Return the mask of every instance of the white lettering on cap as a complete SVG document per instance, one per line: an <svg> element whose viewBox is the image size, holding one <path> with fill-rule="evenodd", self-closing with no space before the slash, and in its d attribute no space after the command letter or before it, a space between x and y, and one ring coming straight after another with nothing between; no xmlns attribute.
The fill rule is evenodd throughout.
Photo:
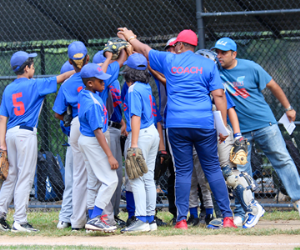
<svg viewBox="0 0 300 250"><path fill-rule="evenodd" d="M224 46L226 46L227 42L223 41L219 41L216 43Z"/></svg>

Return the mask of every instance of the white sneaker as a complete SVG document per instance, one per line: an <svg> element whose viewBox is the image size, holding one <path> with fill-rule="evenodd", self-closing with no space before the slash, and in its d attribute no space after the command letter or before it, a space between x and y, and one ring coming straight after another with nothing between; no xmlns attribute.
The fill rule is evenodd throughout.
<svg viewBox="0 0 300 250"><path fill-rule="evenodd" d="M150 231L156 231L157 229L157 225L156 220L153 220L150 224L149 222Z"/></svg>
<svg viewBox="0 0 300 250"><path fill-rule="evenodd" d="M238 227L242 227L243 225L243 218L240 216L234 216L234 224Z"/></svg>
<svg viewBox="0 0 300 250"><path fill-rule="evenodd" d="M252 205L255 206L256 206L258 211L256 215L254 215L251 213L248 214L248 218L243 227L244 228L251 228L255 226L258 222L260 218L264 215L265 211L261 205L257 202L256 202Z"/></svg>
<svg viewBox="0 0 300 250"><path fill-rule="evenodd" d="M300 200L296 201L293 203L293 204L295 208L299 213L299 217L300 215Z"/></svg>
<svg viewBox="0 0 300 250"><path fill-rule="evenodd" d="M71 223L65 222L63 221L59 221L57 225L58 230L59 229L62 229L67 228L71 226Z"/></svg>
<svg viewBox="0 0 300 250"><path fill-rule="evenodd" d="M122 229L120 232L122 233L131 232L148 232L150 231L150 227L148 222L146 222L146 223L136 218L136 220L131 223L130 226L127 227Z"/></svg>
<svg viewBox="0 0 300 250"><path fill-rule="evenodd" d="M38 232L39 230L32 227L29 223L21 224L20 224L16 222L15 223L14 221L13 226L11 230L13 232Z"/></svg>

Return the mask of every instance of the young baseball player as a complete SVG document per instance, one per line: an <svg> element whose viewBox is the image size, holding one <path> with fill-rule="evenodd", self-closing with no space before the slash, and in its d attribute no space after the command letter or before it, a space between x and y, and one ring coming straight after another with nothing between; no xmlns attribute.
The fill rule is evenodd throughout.
<svg viewBox="0 0 300 250"><path fill-rule="evenodd" d="M118 180L116 170L119 165L115 158L114 158L103 133L107 130L107 111L105 106L96 91L101 92L104 90L104 80L110 79L111 75L104 73L101 67L96 64L92 63L83 67L81 74L82 79L86 87L80 93L78 97L78 102L80 106L79 112L80 130L81 134L78 142L85 159L89 164L85 165L88 169L88 186L91 186L95 178L102 183L100 189L94 192L96 197L93 210L90 216L90 220L86 223L85 228L89 230L92 230L108 232L113 232L117 227L108 225L105 221L105 215L101 216L104 208L107 206L117 186Z"/></svg>
<svg viewBox="0 0 300 250"><path fill-rule="evenodd" d="M125 97L124 106L124 111L127 124L127 131L129 131L128 142L131 147L130 149L136 148L140 148L144 157L149 171L141 177L130 180L130 185L132 189L136 208L135 212L136 220L127 227L121 230L122 233L128 232L156 230L157 226L154 219L156 203L156 189L154 181L154 165L159 143L159 135L154 125L154 117L152 113L153 105L151 86L148 84L150 75L147 70L147 59L141 54L135 53L128 57L127 65L124 71L126 83L130 86Z"/></svg>
<svg viewBox="0 0 300 250"><path fill-rule="evenodd" d="M67 148L65 162L65 187L63 196L63 200L61 210L59 216L59 221L56 228L61 229L66 228L71 226L71 222L70 217L71 219L73 209L72 208L72 199L73 177L73 158L71 146L69 145L70 141L70 125L69 127L65 127L63 121L60 121L60 126L64 134L68 135L68 139ZM61 74L70 71L74 70L73 66L72 66L68 60L63 64L63 65L60 72Z"/></svg>
<svg viewBox="0 0 300 250"><path fill-rule="evenodd" d="M12 69L17 76L17 79L7 86L3 92L0 110L0 148L8 151L9 171L6 181L4 181L0 194L0 230L9 231L10 227L6 221L6 215L13 197L15 206L14 221L12 228L12 232L34 232L39 231L28 223L26 212L28 205L30 191L32 187L37 161L37 128L39 116L45 96L51 93L55 93L57 89L57 84L62 82L75 72L73 71L67 72L56 77L33 79L35 70L33 58L38 55L35 53L29 54L23 51L17 51L11 58L10 64Z"/></svg>

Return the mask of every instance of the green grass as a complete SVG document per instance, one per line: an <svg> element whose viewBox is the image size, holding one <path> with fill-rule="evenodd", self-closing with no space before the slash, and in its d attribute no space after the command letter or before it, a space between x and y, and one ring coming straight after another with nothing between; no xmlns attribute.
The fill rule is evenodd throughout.
<svg viewBox="0 0 300 250"><path fill-rule="evenodd" d="M23 245L19 246L1 246L1 250L41 250L39 249L48 250L121 250L126 248L108 248L88 246L81 246L83 245L77 246L53 246L37 245L31 246L33 245Z"/></svg>
<svg viewBox="0 0 300 250"><path fill-rule="evenodd" d="M86 234L85 230L76 232L72 232L70 228L59 230L56 227L58 220L59 211L53 211L49 212L32 212L28 213L28 222L40 230L40 232L34 233L20 233L4 232L0 231L0 235L19 236L37 235L41 236L54 237L68 236L72 235L89 237L98 236L104 236L108 234L100 232L94 232ZM191 227L186 231L174 229L171 225L166 227L159 227L159 230L149 233L132 233L129 235L139 235L143 234L159 236L186 235L216 235L220 234L239 235L265 235L288 234L300 234L300 229L290 230L284 230L271 228L265 229L254 228L245 230L241 229L230 229L212 230L196 227ZM262 220L276 221L277 220L300 220L299 215L297 211L283 212L276 211L271 213L266 213ZM168 222L172 219L172 215L167 212L158 212L158 217L162 219L166 222ZM7 220L11 226L13 222L13 210L10 209ZM123 220L127 220L127 213L120 212L120 216ZM120 234L119 229L115 234Z"/></svg>

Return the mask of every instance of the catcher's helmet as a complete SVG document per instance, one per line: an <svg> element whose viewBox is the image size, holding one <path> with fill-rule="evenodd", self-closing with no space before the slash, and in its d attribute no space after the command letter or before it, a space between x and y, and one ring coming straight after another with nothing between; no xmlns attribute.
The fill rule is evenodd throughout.
<svg viewBox="0 0 300 250"><path fill-rule="evenodd" d="M212 60L216 63L217 67L220 68L220 66L221 66L219 61L217 57L217 53L213 51L206 49L201 49L197 51L196 50L195 54L200 55Z"/></svg>

